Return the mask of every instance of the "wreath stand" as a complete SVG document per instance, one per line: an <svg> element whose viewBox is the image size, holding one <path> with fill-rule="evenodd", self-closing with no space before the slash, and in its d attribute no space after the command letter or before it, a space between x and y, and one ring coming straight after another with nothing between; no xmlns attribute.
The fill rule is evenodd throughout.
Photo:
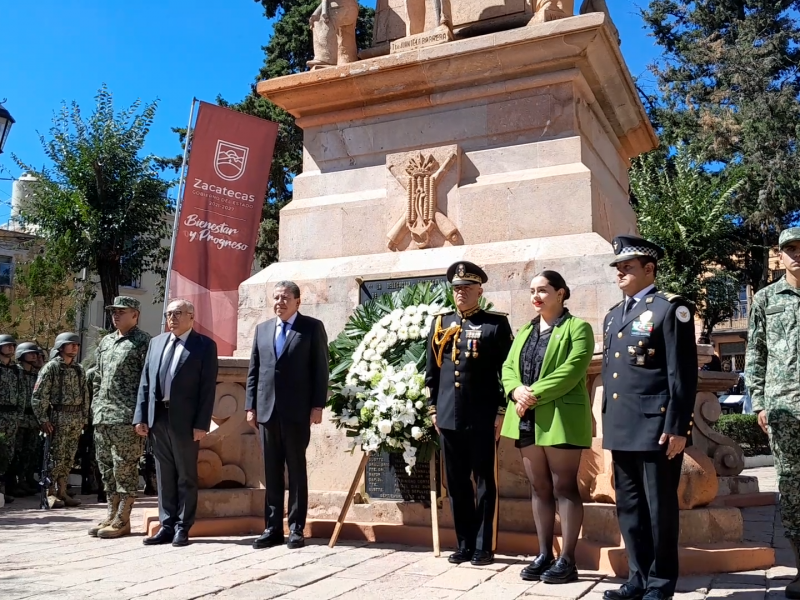
<svg viewBox="0 0 800 600"><path fill-rule="evenodd" d="M361 479L365 471L371 453L364 453L361 461L358 467L340 512L332 535L328 546L333 549L336 544ZM438 517L438 509L436 483L436 464L435 453L431 460L430 469L431 524L432 532L433 550L435 558L440 556L440 547Z"/></svg>

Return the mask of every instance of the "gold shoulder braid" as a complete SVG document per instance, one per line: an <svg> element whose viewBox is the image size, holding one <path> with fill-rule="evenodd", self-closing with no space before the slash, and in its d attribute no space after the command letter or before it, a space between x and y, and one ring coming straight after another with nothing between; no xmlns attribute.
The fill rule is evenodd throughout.
<svg viewBox="0 0 800 600"><path fill-rule="evenodd" d="M443 361L443 355L445 346L448 341L462 332L460 325L452 324L446 329L442 329L442 315L437 316L434 332L432 339L432 349L435 355L437 366L441 368ZM455 362L456 350L456 344L453 344L452 359Z"/></svg>

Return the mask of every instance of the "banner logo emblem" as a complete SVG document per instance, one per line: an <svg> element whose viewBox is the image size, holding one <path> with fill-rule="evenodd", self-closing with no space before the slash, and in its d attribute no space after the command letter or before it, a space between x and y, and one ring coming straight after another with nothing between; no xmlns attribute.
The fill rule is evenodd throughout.
<svg viewBox="0 0 800 600"><path fill-rule="evenodd" d="M233 181L237 180L244 174L249 152L249 148L244 146L225 141L220 139L217 142L214 165L214 169L218 176L227 181Z"/></svg>

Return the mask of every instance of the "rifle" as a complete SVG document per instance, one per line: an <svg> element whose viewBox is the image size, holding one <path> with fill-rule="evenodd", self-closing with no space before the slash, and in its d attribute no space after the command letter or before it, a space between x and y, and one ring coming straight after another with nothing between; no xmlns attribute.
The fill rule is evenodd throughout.
<svg viewBox="0 0 800 600"><path fill-rule="evenodd" d="M44 434L44 447L42 463L39 480L40 490L40 509L48 510L50 507L47 500L48 491L53 483L51 473L53 463L50 451L51 439L52 435Z"/></svg>

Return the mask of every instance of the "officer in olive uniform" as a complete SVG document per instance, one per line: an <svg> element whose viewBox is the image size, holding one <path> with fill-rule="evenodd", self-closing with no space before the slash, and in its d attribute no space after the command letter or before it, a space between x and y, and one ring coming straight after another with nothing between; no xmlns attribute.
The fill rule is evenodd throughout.
<svg viewBox="0 0 800 600"><path fill-rule="evenodd" d="M679 515L677 493L685 445L690 441L698 371L693 309L680 296L658 292L654 285L658 261L664 250L646 240L631 236L619 236L612 241L616 256L611 265L617 268L618 285L625 295L624 300L610 310L604 321L604 353L602 371L604 394L602 403L604 448L612 451L618 520L629 562L629 581L619 589L604 592L605 600L663 600L673 596L678 578L678 549Z"/></svg>
<svg viewBox="0 0 800 600"><path fill-rule="evenodd" d="M470 262L459 262L448 268L447 277L452 285L457 310L439 313L428 337L426 376L426 390L433 422L439 432L445 463L447 484L458 542L458 550L448 560L455 564L470 561L475 565L485 565L493 562L496 539L498 508L496 449L506 404L500 380L502 366L510 349L513 337L508 319L505 315L482 310L479 305L483 284L489 279L483 270ZM471 477L475 478L477 493L476 499Z"/></svg>

